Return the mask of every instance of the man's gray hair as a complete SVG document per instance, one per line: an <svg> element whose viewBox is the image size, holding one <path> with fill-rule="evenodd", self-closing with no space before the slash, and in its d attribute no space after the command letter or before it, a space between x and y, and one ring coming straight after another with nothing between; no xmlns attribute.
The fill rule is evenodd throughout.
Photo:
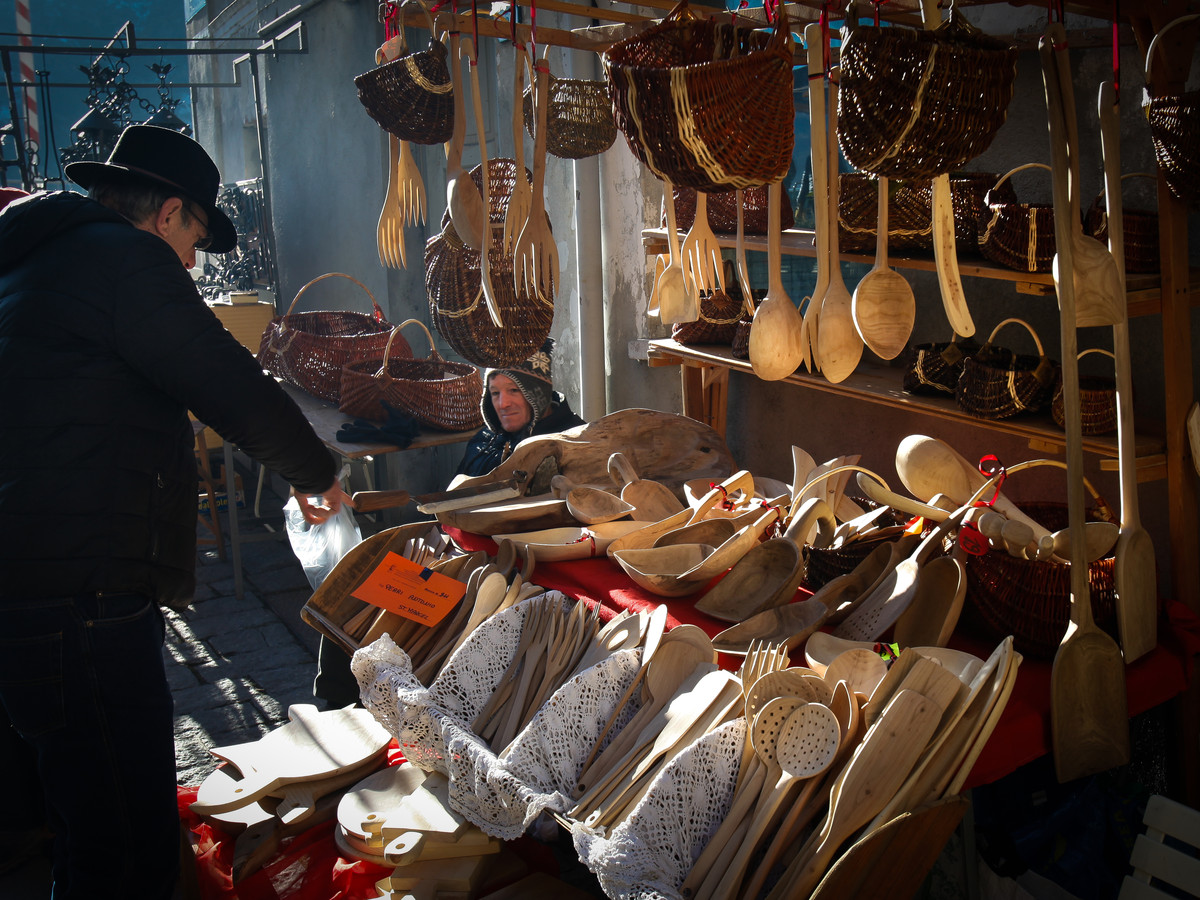
<svg viewBox="0 0 1200 900"><path fill-rule="evenodd" d="M120 214L134 224L139 225L156 214L164 202L171 197L180 195L177 191L173 192L164 186L138 181L101 180L94 183L89 192L89 197ZM186 214L190 219L190 210ZM187 209L186 201L183 208Z"/></svg>

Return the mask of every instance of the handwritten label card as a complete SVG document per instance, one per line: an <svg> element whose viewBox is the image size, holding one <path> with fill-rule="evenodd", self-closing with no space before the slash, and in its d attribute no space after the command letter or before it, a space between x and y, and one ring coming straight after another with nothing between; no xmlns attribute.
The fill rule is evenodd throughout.
<svg viewBox="0 0 1200 900"><path fill-rule="evenodd" d="M466 584L443 574L432 571L394 552L389 552L378 566L352 594L356 598L427 626L435 626L455 607L465 594Z"/></svg>

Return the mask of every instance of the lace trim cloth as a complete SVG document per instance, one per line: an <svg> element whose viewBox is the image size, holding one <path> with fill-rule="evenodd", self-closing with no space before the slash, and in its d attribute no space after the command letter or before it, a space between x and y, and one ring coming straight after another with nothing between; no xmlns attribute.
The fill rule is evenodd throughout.
<svg viewBox="0 0 1200 900"><path fill-rule="evenodd" d="M607 837L576 822L571 828L578 856L596 875L606 895L615 900L683 900L679 890L698 856L728 813L737 777L746 729L746 719L739 718L705 734L674 757L658 774L645 794L627 818Z"/></svg>
<svg viewBox="0 0 1200 900"><path fill-rule="evenodd" d="M618 651L570 679L554 693L500 756L471 731L470 723L491 697L514 656L527 615L538 604L577 602L554 590L531 598L486 620L459 647L427 689L414 677L410 657L386 635L355 653L351 667L359 683L363 704L389 733L396 737L405 756L420 768L444 772L450 779L450 806L487 833L505 840L516 839L544 811L564 813L575 803L570 795L588 753L640 668L641 649ZM615 737L641 705L633 699L626 703L606 742Z"/></svg>

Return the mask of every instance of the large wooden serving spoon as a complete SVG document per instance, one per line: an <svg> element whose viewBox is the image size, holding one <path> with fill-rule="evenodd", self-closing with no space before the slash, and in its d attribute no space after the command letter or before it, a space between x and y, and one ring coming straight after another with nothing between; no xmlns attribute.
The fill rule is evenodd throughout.
<svg viewBox="0 0 1200 900"><path fill-rule="evenodd" d="M1112 328L1116 379L1118 445L1121 504L1120 532L1117 540L1115 566L1118 624L1123 652L1127 665L1157 646L1157 599L1155 553L1152 539L1140 522L1137 486L1135 436L1132 397L1132 369L1127 311L1122 303L1121 315ZM1120 114L1116 92L1111 81L1101 84L1098 101L1106 184L1109 246L1121 277L1121 296L1125 296L1124 283L1123 213L1121 191L1120 136Z"/></svg>
<svg viewBox="0 0 1200 900"><path fill-rule="evenodd" d="M749 342L749 357L754 373L763 380L779 380L795 372L803 360L803 343L806 339L804 320L788 295L782 281L781 268L782 263L780 214L782 190L782 182L776 181L768 187L768 261L769 281L767 295L755 311L751 326Z"/></svg>
<svg viewBox="0 0 1200 900"><path fill-rule="evenodd" d="M915 296L907 280L888 265L888 180L880 175L878 179L878 207L876 256L874 266L858 283L852 297L852 310L854 323L862 340L869 349L883 359L893 359L905 349L915 321Z"/></svg>

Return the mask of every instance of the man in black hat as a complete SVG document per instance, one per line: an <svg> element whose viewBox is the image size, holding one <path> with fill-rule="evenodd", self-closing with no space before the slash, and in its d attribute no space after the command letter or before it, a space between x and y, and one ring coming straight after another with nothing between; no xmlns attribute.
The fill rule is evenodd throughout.
<svg viewBox="0 0 1200 900"><path fill-rule="evenodd" d="M485 369L481 411L486 425L469 442L456 473L471 476L487 474L511 454L517 443L533 435L553 434L586 423L570 407L564 395L553 389L552 364L553 340L548 338L540 350L519 365Z"/></svg>
<svg viewBox="0 0 1200 900"><path fill-rule="evenodd" d="M298 494L323 498L301 504L311 522L321 521L348 501L336 480L336 463L291 399L224 328L202 300L189 274L197 251L227 252L236 246L236 229L216 205L219 170L198 143L172 130L140 125L126 129L107 162L73 162L65 173L91 193L43 192L11 203L0 212L0 637L0 728L13 729L34 751L54 840L54 898L168 898L178 877L179 842L173 738L173 704L162 660L164 622L158 605L185 606L195 588L197 476L188 410L288 481Z"/></svg>

